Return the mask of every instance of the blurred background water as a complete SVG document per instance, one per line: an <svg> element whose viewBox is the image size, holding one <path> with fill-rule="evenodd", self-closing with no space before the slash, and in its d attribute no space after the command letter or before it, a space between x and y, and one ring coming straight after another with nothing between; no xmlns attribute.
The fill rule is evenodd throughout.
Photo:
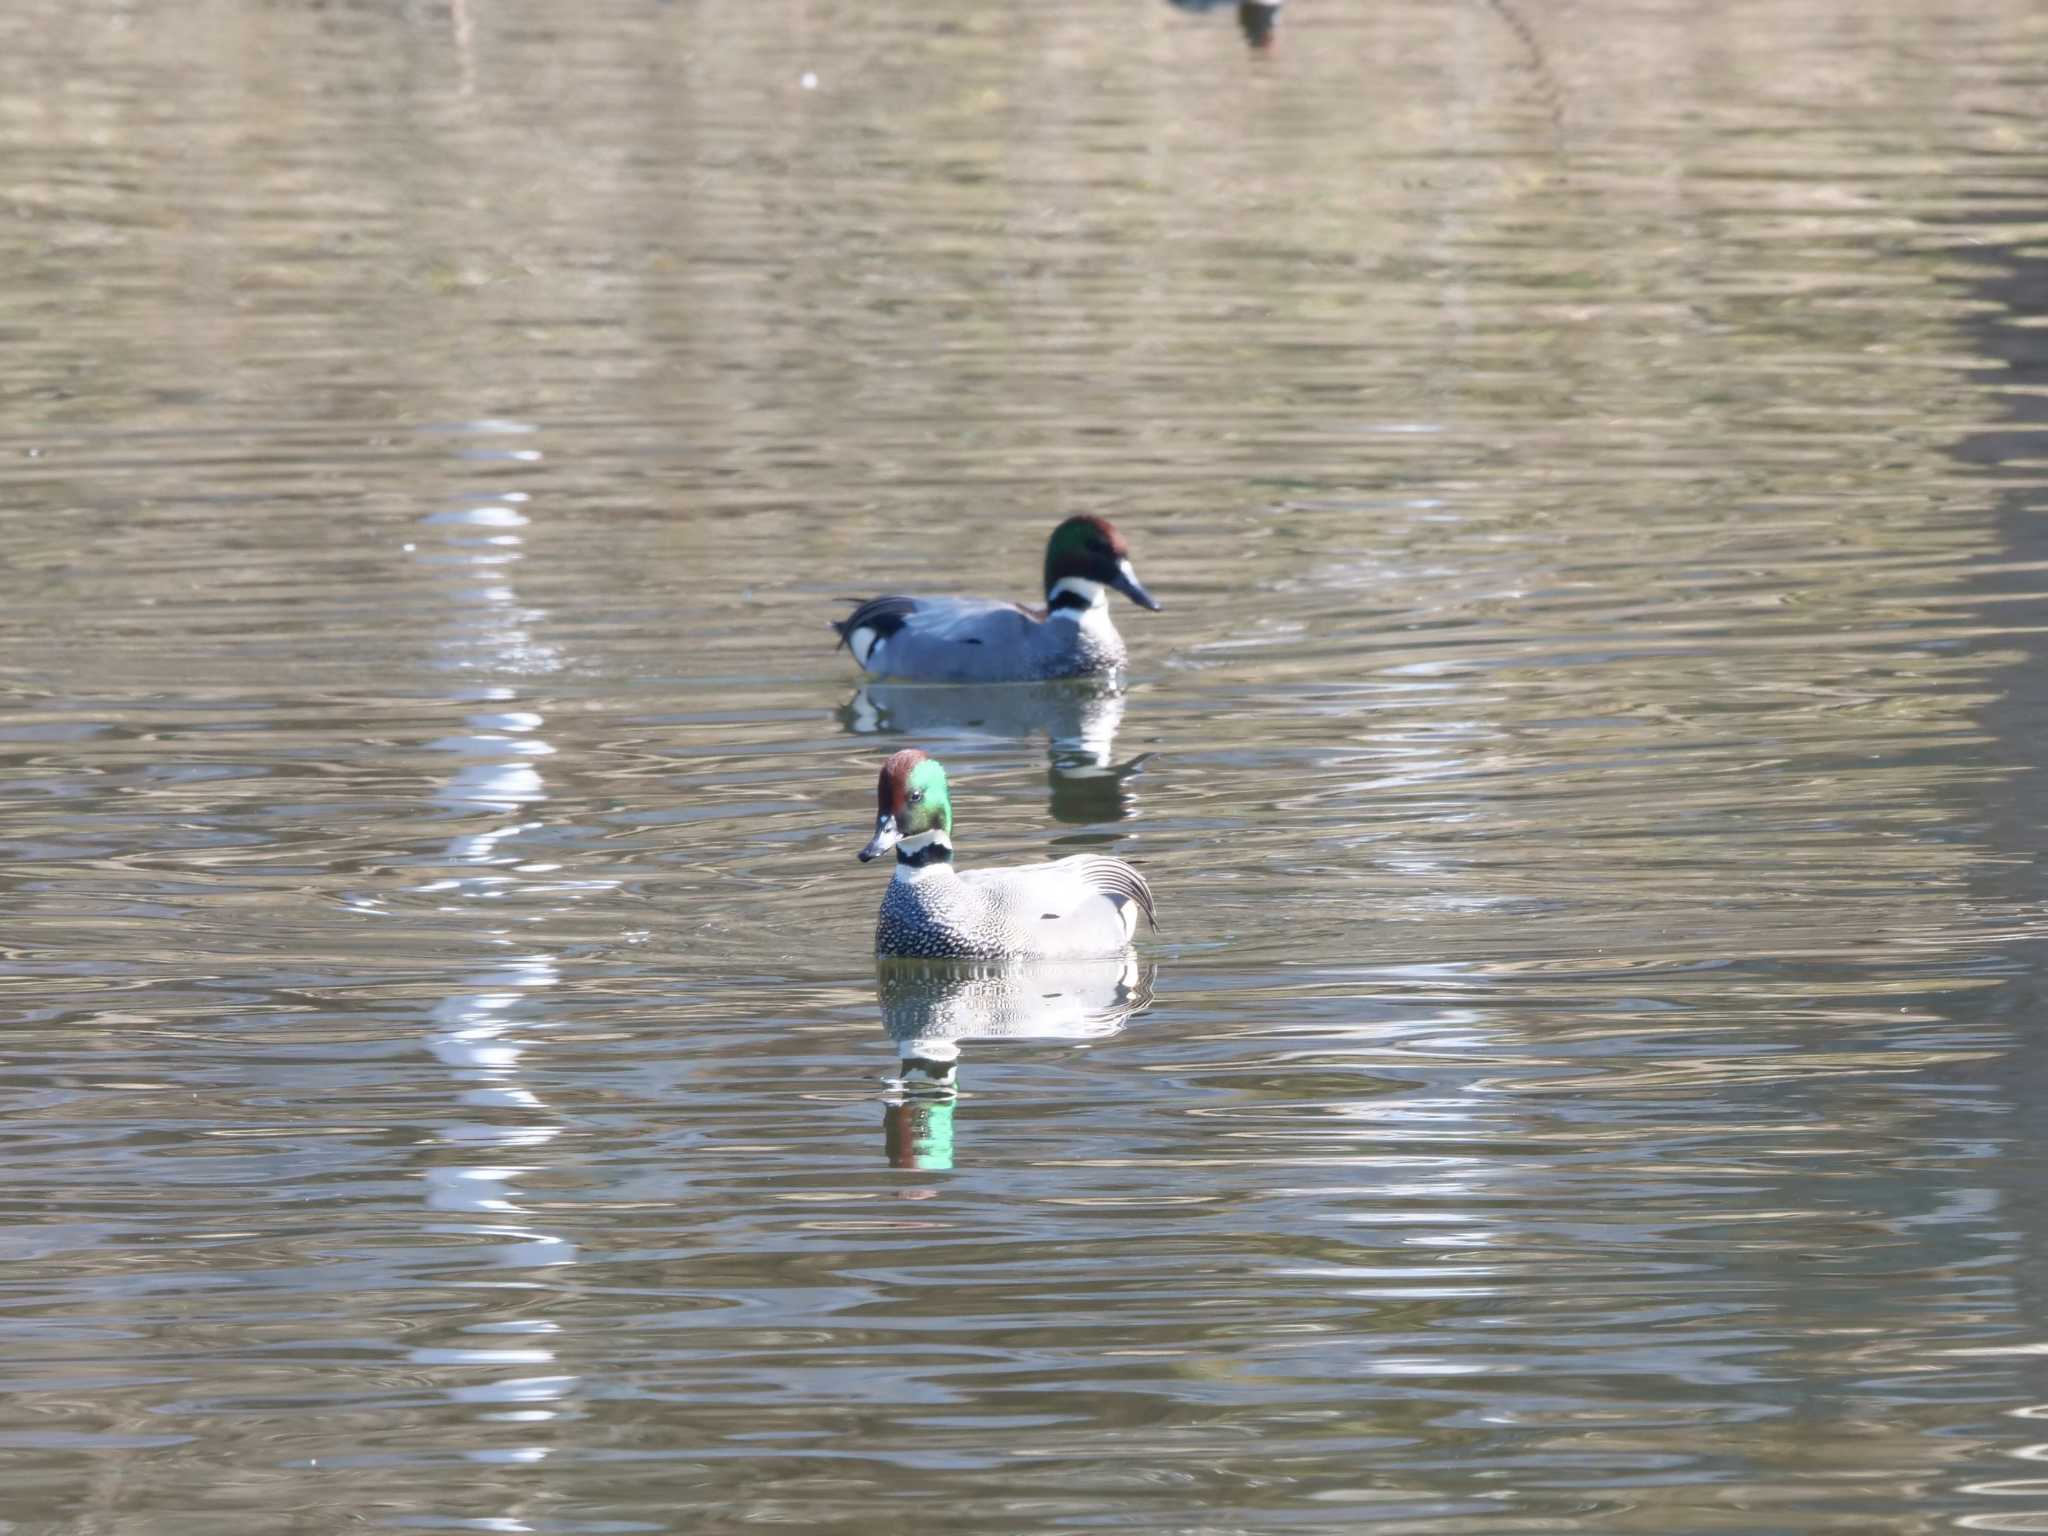
<svg viewBox="0 0 2048 1536"><path fill-rule="evenodd" d="M797 0L19 1L0 12L0 1157L0 1530L110 1533L814 1531L2048 1532L2048 1064L2041 1035L2048 726L2048 15L2022 0L1294 2L1263 38L1222 5ZM858 865L879 757L914 740L952 768L964 860L1021 860L1101 846L1144 867L1166 925L1145 966L1031 1035L1028 998L878 996L869 946L882 875ZM861 689L826 626L848 598L901 587L1031 596L1046 531L1076 510L1116 518L1164 612L1119 614L1135 663L1122 694ZM926 1030L958 1047L958 1100L885 1093L901 1041Z"/></svg>

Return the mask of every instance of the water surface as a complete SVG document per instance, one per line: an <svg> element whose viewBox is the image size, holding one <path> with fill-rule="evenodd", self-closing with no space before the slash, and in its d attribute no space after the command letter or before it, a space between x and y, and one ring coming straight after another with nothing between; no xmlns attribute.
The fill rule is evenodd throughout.
<svg viewBox="0 0 2048 1536"><path fill-rule="evenodd" d="M142 6L29 0L0 17L0 422L6 1222L0 1229L0 1522L19 1531L1044 1531L1504 1533L2047 1531L2042 1041L2048 350L2042 20L2015 4L1290 5L1259 48L1223 6L756 3ZM1165 924L1136 974L1045 1018L1016 993L880 994L868 949L882 873L857 865L880 755L914 741L950 766L963 859L1025 860L1103 848L1144 867ZM902 585L1029 596L1046 531L1076 510L1116 518L1164 612L1128 611L1122 692L862 689L826 625L847 599ZM905 1008L957 1047L957 1095L897 1087Z"/></svg>

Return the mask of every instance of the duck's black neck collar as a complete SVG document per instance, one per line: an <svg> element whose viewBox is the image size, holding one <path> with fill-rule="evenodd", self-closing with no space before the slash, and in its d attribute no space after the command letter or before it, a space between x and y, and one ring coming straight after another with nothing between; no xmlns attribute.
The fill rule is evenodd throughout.
<svg viewBox="0 0 2048 1536"><path fill-rule="evenodd" d="M1047 593L1048 615L1068 611L1085 612L1101 604L1104 598L1105 588L1103 583L1089 577L1070 572L1059 577L1050 584Z"/></svg>
<svg viewBox="0 0 2048 1536"><path fill-rule="evenodd" d="M896 848L897 865L901 868L919 869L935 863L951 863L954 851L944 836L928 835L920 846L912 847L916 839L899 842Z"/></svg>

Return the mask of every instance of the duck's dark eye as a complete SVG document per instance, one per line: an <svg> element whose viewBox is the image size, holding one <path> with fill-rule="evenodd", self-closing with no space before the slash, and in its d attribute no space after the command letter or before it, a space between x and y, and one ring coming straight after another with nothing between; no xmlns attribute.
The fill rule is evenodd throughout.
<svg viewBox="0 0 2048 1536"><path fill-rule="evenodd" d="M924 798L924 791L920 790L911 790L907 797L907 803L913 805L920 803Z"/></svg>

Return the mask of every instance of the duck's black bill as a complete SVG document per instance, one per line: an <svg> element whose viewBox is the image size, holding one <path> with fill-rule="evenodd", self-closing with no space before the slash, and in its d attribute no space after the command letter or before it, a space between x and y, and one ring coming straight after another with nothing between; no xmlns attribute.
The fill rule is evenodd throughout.
<svg viewBox="0 0 2048 1536"><path fill-rule="evenodd" d="M1160 602L1150 594L1136 576L1128 561L1123 561L1115 579L1109 585L1148 610L1157 611L1161 608Z"/></svg>
<svg viewBox="0 0 2048 1536"><path fill-rule="evenodd" d="M878 816L874 836L858 855L860 861L867 862L892 849L901 838L894 816L888 812Z"/></svg>

